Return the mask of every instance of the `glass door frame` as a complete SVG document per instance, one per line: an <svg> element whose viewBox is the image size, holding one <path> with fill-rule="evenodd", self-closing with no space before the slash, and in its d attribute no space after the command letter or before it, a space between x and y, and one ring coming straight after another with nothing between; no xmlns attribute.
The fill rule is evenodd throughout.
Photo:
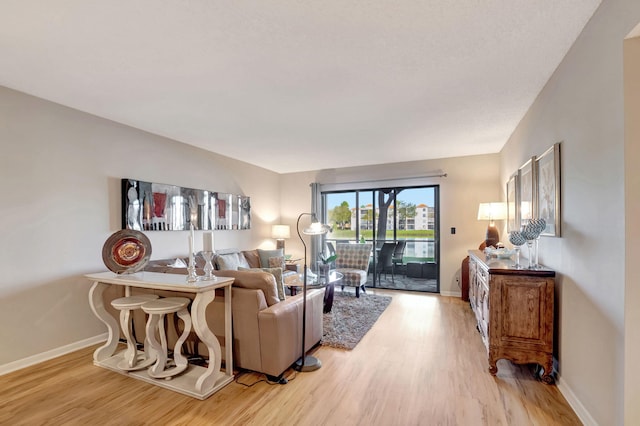
<svg viewBox="0 0 640 426"><path fill-rule="evenodd" d="M361 235L361 215L360 211L362 202L361 193L370 192L373 217L372 237L371 241L375 250L377 243L377 224L378 218L376 213L378 208L378 199L377 195L378 191L383 191L394 192L393 198L393 203L389 207L393 206L393 242L398 241L398 211L397 207L398 201L398 196L404 189L429 189L433 190L433 211L434 217L433 230L434 258L436 278L436 292L439 293L440 289L440 188L438 184L422 184L418 185L387 185L374 188L369 187L353 189L329 190L321 191L322 206L322 210L321 214L323 223L329 223L327 200L326 196L329 194L348 193L354 193L355 197L355 235L354 242L360 241ZM373 288L377 288L376 263L376 257L374 253L372 261ZM327 237L323 235L323 247ZM426 239L423 241L428 244L430 240Z"/></svg>

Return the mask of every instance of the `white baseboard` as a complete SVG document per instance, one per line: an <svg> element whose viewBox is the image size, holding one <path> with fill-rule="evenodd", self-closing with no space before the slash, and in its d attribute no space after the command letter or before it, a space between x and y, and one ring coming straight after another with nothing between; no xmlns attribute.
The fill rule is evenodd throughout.
<svg viewBox="0 0 640 426"><path fill-rule="evenodd" d="M581 402L577 397L571 388L563 381L561 377L558 377L556 384L559 390L579 418L585 426L598 426L598 424Z"/></svg>
<svg viewBox="0 0 640 426"><path fill-rule="evenodd" d="M456 297L460 298L461 296L461 292L459 291L440 291L440 294L441 296Z"/></svg>
<svg viewBox="0 0 640 426"><path fill-rule="evenodd" d="M108 333L104 333L81 341L76 342L57 348L35 355L15 361L0 366L0 376L43 362L96 344L106 341L108 337Z"/></svg>

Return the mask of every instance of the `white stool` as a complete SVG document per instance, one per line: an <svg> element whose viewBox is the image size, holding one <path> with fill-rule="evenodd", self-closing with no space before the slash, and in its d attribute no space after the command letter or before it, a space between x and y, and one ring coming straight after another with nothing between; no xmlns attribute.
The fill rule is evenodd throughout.
<svg viewBox="0 0 640 426"><path fill-rule="evenodd" d="M138 295L118 298L110 302L114 308L120 311L120 323L122 330L127 342L127 349L124 354L124 359L117 364L117 368L127 371L131 371L145 368L151 365L155 359L151 357L148 348L148 342L146 337L144 343L144 352L139 354L137 350L136 343L132 336L132 329L131 312L142 307L142 305L152 300L158 299L159 296L151 294Z"/></svg>
<svg viewBox="0 0 640 426"><path fill-rule="evenodd" d="M183 355L181 350L182 344L186 341L191 329L191 317L187 308L191 300L184 297L168 297L155 300L149 301L142 305L143 311L150 315L146 325L146 335L149 340L150 349L156 361L148 370L149 376L155 378L164 378L169 379L187 369L188 363L187 358ZM167 340L164 327L164 316L171 313L177 313L178 317L184 322L184 330L176 342L173 353L175 366L167 369ZM157 329L160 336L161 342L158 342L155 333Z"/></svg>

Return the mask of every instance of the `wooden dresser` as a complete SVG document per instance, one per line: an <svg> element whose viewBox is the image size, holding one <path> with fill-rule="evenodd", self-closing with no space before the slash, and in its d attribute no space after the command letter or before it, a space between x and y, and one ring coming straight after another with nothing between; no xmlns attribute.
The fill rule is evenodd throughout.
<svg viewBox="0 0 640 426"><path fill-rule="evenodd" d="M469 299L477 320L477 326L488 353L489 370L494 376L497 372L497 359L508 359L517 364L536 363L542 367L541 380L549 384L553 383L552 371L553 361L554 289L555 271L543 267L535 270L514 268L513 262L508 259L486 258L485 254L478 250L471 250L469 266Z"/></svg>

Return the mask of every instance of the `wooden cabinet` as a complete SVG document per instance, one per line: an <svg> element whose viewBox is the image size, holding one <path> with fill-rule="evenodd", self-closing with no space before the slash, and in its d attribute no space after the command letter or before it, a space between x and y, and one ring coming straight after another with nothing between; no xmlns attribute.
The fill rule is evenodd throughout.
<svg viewBox="0 0 640 426"><path fill-rule="evenodd" d="M473 249L469 254L469 299L477 321L477 326L487 350L490 373L495 375L497 371L497 359L507 359L518 364L535 363L542 367L541 381L552 384L554 304L554 287L555 271L544 268L532 270L515 268L510 260L498 259L487 259L483 252Z"/></svg>

